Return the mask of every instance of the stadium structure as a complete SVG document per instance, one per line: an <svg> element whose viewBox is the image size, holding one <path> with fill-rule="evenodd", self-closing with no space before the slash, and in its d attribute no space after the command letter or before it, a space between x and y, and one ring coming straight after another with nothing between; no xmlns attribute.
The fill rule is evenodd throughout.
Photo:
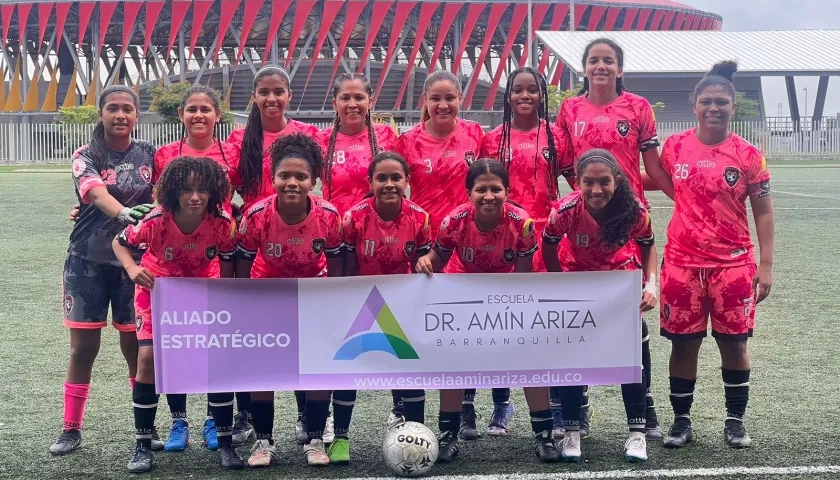
<svg viewBox="0 0 840 480"><path fill-rule="evenodd" d="M531 64L541 70L553 85L568 86L567 67L545 47L532 41L536 30L581 30L594 31L671 30L721 30L722 18L670 0L444 0L440 1L388 0L293 0L38 1L0 0L0 25L4 40L0 61L6 81L0 83L0 110L6 113L55 112L58 107L95 103L96 93L108 84L125 83L140 91L144 110L150 107L149 87L183 81L208 84L221 91L234 112L248 109L254 73L265 63L283 64L291 74L294 95L290 107L299 116L326 119L331 117L330 86L337 74L351 70L365 73L375 88L375 109L397 116L418 110L424 78L429 70L446 69L458 74L464 87L463 110L476 112L500 110L507 74L516 67Z"/></svg>

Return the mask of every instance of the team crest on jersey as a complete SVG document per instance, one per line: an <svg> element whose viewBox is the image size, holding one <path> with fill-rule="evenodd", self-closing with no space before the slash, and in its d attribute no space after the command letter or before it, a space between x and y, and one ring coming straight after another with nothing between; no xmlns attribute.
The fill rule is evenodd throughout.
<svg viewBox="0 0 840 480"><path fill-rule="evenodd" d="M137 332L140 332L142 328L142 316L140 315L136 315L135 321L136 325L136 328Z"/></svg>
<svg viewBox="0 0 840 480"><path fill-rule="evenodd" d="M213 260L216 256L218 252L217 247L214 245L210 246L208 246L205 250L205 257L209 260Z"/></svg>
<svg viewBox="0 0 840 480"><path fill-rule="evenodd" d="M543 147L542 150L541 154L545 161L549 161L550 159L550 149L547 147Z"/></svg>
<svg viewBox="0 0 840 480"><path fill-rule="evenodd" d="M405 244L404 249L407 256L410 257L414 254L416 247L416 245L414 241L407 241Z"/></svg>
<svg viewBox="0 0 840 480"><path fill-rule="evenodd" d="M74 301L73 297L70 295L65 295L64 300L64 307L65 313L68 317L70 315L73 309Z"/></svg>
<svg viewBox="0 0 840 480"><path fill-rule="evenodd" d="M670 317L671 310L669 304L665 304L664 307L663 311L665 318L666 321L669 321Z"/></svg>
<svg viewBox="0 0 840 480"><path fill-rule="evenodd" d="M510 263L514 261L515 257L515 253L513 249L509 248L505 249L503 253L503 257L505 262Z"/></svg>
<svg viewBox="0 0 840 480"><path fill-rule="evenodd" d="M314 239L312 243L312 247L313 251L315 254L319 254L323 252L325 248L325 239Z"/></svg>
<svg viewBox="0 0 840 480"><path fill-rule="evenodd" d="M726 182L730 187L734 187L737 183L740 177L740 173L737 168L733 167L726 167L724 173L724 178Z"/></svg>
<svg viewBox="0 0 840 480"><path fill-rule="evenodd" d="M464 154L465 161L470 165L476 160L476 153L472 150L467 150Z"/></svg>
<svg viewBox="0 0 840 480"><path fill-rule="evenodd" d="M446 216L441 223L440 227L441 229L445 229L449 226L450 220L450 216Z"/></svg>
<svg viewBox="0 0 840 480"><path fill-rule="evenodd" d="M623 137L625 137L629 134L630 128L630 124L629 120L618 120L617 123L617 130L619 134Z"/></svg>
<svg viewBox="0 0 840 480"><path fill-rule="evenodd" d="M745 317L749 317L751 312L752 306L752 298L746 298L742 300L745 306L744 313Z"/></svg>
<svg viewBox="0 0 840 480"><path fill-rule="evenodd" d="M150 167L144 165L139 168L139 173L143 180L147 183L151 183L152 177L152 171Z"/></svg>

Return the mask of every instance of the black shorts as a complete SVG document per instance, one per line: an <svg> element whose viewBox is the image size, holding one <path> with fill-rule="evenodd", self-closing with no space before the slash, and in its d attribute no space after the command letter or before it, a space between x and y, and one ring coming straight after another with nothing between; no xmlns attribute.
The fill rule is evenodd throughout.
<svg viewBox="0 0 840 480"><path fill-rule="evenodd" d="M70 328L95 329L107 326L108 309L110 304L113 327L122 332L135 332L134 307L134 285L123 268L114 265L93 263L69 254L65 263L63 275L63 294L62 298L64 318L64 325Z"/></svg>

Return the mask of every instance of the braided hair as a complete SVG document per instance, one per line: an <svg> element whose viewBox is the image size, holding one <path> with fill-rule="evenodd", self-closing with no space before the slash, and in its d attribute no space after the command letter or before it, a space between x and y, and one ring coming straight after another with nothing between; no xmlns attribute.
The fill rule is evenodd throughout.
<svg viewBox="0 0 840 480"><path fill-rule="evenodd" d="M605 164L609 169L615 180L615 188L613 196L605 207L605 221L600 224L600 239L604 244L619 247L624 245L630 240L629 233L638 220L642 207L636 198L630 183L624 175L615 158L609 151L601 149L590 149L577 160L575 169L577 177L580 181L584 169L595 163Z"/></svg>
<svg viewBox="0 0 840 480"><path fill-rule="evenodd" d="M262 186L262 165L264 153L262 119L259 107L255 104L251 108L244 133L239 167L239 171L242 182L242 193L246 195L253 195L258 193ZM252 96L256 91L260 80L269 76L276 75L286 82L287 89L291 84L290 77L284 69L275 65L267 65L258 71L254 78Z"/></svg>
<svg viewBox="0 0 840 480"><path fill-rule="evenodd" d="M589 43L586 47L582 59L582 65L585 72L586 66L590 51L595 45L603 44L608 46L614 50L616 57L616 61L619 69L623 69L624 63L624 51L619 45L612 40L607 38L597 38ZM625 89L623 81L623 77L618 77L616 81L616 91L619 96ZM578 93L578 95L584 95L588 93L590 87L588 78L584 78L583 88Z"/></svg>
<svg viewBox="0 0 840 480"><path fill-rule="evenodd" d="M100 119L93 130L86 155L92 160L98 172L104 170L107 162L108 153L105 136L104 122ZM103 110L107 103L107 97L114 93L127 93L132 97L135 109L139 111L139 99L135 91L124 85L112 85L104 89L101 93L98 102L98 110L101 118Z"/></svg>
<svg viewBox="0 0 840 480"><path fill-rule="evenodd" d="M546 179L550 200L556 199L558 195L558 186L557 179L559 175L559 165L555 140L549 124L548 98L547 85L545 78L541 73L530 67L520 67L513 71L508 79L505 98L502 131L499 144L499 160L509 172L512 159L507 155L510 151L512 157L510 137L514 107L511 103L511 94L515 78L520 74L526 73L533 75L539 89L539 106L537 113L540 123L537 132L536 147L538 151L534 155L535 174L534 179L536 184L539 162L545 161L549 164ZM540 131L544 125L547 138L549 158L543 159L539 149Z"/></svg>
<svg viewBox="0 0 840 480"><path fill-rule="evenodd" d="M212 159L205 157L199 157L179 156L166 166L154 187L153 194L158 203L170 212L176 212L179 208L179 201L181 193L189 177L193 175L195 181L209 192L209 198L206 211L213 215L220 215L225 201L230 190L230 186L227 176L221 166Z"/></svg>
<svg viewBox="0 0 840 480"><path fill-rule="evenodd" d="M208 86L198 85L194 85L187 90L182 97L179 110L183 111L191 97L195 95L206 95L210 100L217 112L220 111L221 104L216 90ZM214 124L212 132L214 142L218 147L223 161L228 168L231 169L230 165L227 161L221 141L218 140L217 131L222 119L219 117ZM186 125L182 120L182 126L181 139L179 145L179 155L183 155L183 146L187 137L187 130Z"/></svg>
<svg viewBox="0 0 840 480"><path fill-rule="evenodd" d="M327 200L330 200L332 192L332 175L333 159L335 151L335 144L340 125L340 115L336 110L333 122L332 130L329 138L328 147L326 158L326 166L323 180L326 184L328 188L328 195ZM344 73L338 76L332 87L333 100L336 100L341 89L343 83L349 81L361 80L364 84L368 99L372 97L373 91L369 81L363 74L352 72L354 73ZM369 145L372 159L380 152L376 138L375 130L372 125L370 108L368 108L365 117L365 123L368 134Z"/></svg>

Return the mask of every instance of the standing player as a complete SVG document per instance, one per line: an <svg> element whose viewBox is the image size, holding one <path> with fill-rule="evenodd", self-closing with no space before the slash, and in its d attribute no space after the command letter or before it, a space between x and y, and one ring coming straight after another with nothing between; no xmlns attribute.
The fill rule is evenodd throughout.
<svg viewBox="0 0 840 480"><path fill-rule="evenodd" d="M544 77L533 68L523 67L513 71L508 79L505 99L503 123L483 138L480 151L480 157L496 158L504 164L510 174L511 184L510 199L515 202L532 215L538 235L544 230L552 202L557 198L558 187L559 165L567 163L567 138L563 130L548 121L547 87ZM510 389L493 389L494 408L488 429L488 435L501 436L508 434L508 423L515 407L510 402ZM468 427L475 425L473 401L476 392L472 389L466 391L462 414L465 428L460 431L461 438L469 439L478 437L477 431ZM545 271L542 255L539 250L534 256L534 271ZM561 417L557 413L554 432L555 438L561 437L563 432Z"/></svg>
<svg viewBox="0 0 840 480"><path fill-rule="evenodd" d="M579 189L556 202L543 235L546 265L549 271L558 272L616 270L643 270L643 277L646 281L640 310L644 312L654 308L656 300L656 250L648 212L637 198L613 156L604 149L592 149L578 159L575 170ZM645 429L646 391L644 383L622 384L622 394L630 433L624 445L625 458L631 462L643 462L647 460ZM581 455L579 411L584 387L558 387L564 416L566 420L562 456L565 461L579 462ZM637 249L641 250L642 265L637 265Z"/></svg>
<svg viewBox="0 0 840 480"><path fill-rule="evenodd" d="M418 258L430 251L432 242L430 234L429 215L417 205L404 198L409 176L409 167L400 155L394 152L383 152L376 155L368 168L369 188L373 191L369 196L346 212L342 229L345 248L345 275L382 275L411 273ZM356 391L335 391L333 403L335 412L335 440L329 447L330 463L349 463L349 443L347 432L356 396ZM424 423L425 392L421 390L405 390L392 392L399 398L404 411L389 426L401 420Z"/></svg>
<svg viewBox="0 0 840 480"><path fill-rule="evenodd" d="M151 209L152 194L152 168L155 149L150 143L132 140L131 134L137 121L139 100L133 90L122 85L104 88L98 102L100 119L93 132L89 143L73 154L72 170L76 193L81 206L72 232L63 274L63 301L64 323L70 330L70 357L64 389L64 421L62 434L50 448L50 452L57 455L70 453L81 445L84 410L89 395L92 367L100 348L102 330L107 324L108 310L110 305L113 326L120 332L120 348L128 365L129 383L133 386L137 368L137 339L135 333L133 303L133 284L120 266L111 248L111 240L125 226L134 223ZM163 448L159 438L155 438L155 449ZM135 252L134 260L139 260L139 252Z"/></svg>
<svg viewBox="0 0 840 480"><path fill-rule="evenodd" d="M532 271L532 256L538 249L534 224L525 211L507 202L510 185L509 176L503 164L493 159L481 159L471 164L465 181L471 202L457 207L442 221L434 249L419 259L415 271L432 276L433 272L456 273L507 273ZM561 458L552 435L552 417L550 409L548 387L524 388L530 409L531 423L535 436L535 453L542 462L556 462ZM463 390L441 390L439 425L441 436L439 440L439 462L450 462L458 453L458 428Z"/></svg>
<svg viewBox="0 0 840 480"><path fill-rule="evenodd" d="M152 470L151 434L157 409L158 395L155 388L151 291L157 278L165 277L232 278L236 230L235 223L222 207L231 189L222 167L210 158L180 157L172 161L165 169L155 187L155 197L159 204L139 225L129 227L112 240L113 251L132 281L136 284L134 301L137 318L137 336L139 348L137 377L133 397L136 444L135 451L127 466L130 472L146 472ZM220 454L238 461L239 469L243 463L231 446L227 445ZM139 266L134 261L131 250L142 246L146 249ZM222 262L213 262L217 255Z"/></svg>
<svg viewBox="0 0 840 480"><path fill-rule="evenodd" d="M369 81L362 75L357 73L341 74L332 86L334 115L333 127L320 132L318 139L324 152L327 165L324 173L323 184L323 197L337 207L340 212L344 213L361 200L370 190L367 175L369 165L379 151L394 151L397 140L396 134L392 128L383 124L372 125L370 107L372 91Z"/></svg>
<svg viewBox="0 0 840 480"><path fill-rule="evenodd" d="M236 271L236 278L306 278L328 276L342 276L343 266L340 216L331 204L310 193L323 166L323 159L320 148L312 138L302 133L296 133L281 138L271 146L272 166L271 175L276 193L252 206L245 214L240 222ZM273 438L274 406L274 392L252 392L251 412L257 440L252 448L248 464L252 467L267 467L278 457ZM303 449L308 465L328 465L330 461L322 437L329 409L330 391L307 391L306 395L305 422L307 426L307 439ZM215 394L210 398L212 414L217 424L220 445L230 444L231 439L222 435L222 431L229 431L232 420L232 394ZM222 466L226 467L222 456Z"/></svg>
<svg viewBox="0 0 840 480"><path fill-rule="evenodd" d="M580 95L563 101L557 124L565 130L572 143L571 159L578 158L592 148L605 149L613 155L637 197L647 206L644 189L661 189L671 198L673 194L673 184L660 165L658 149L659 143L653 111L647 99L624 90L623 77L624 52L622 48L609 39L602 38L591 41L586 47L582 61L585 74L584 84ZM662 435L656 415L653 398L649 391L651 375L649 341L643 341L643 367L647 391L647 434L649 439L659 439ZM588 392L584 389L584 405L581 412L581 438L589 436L589 411ZM570 163L564 170L570 185L575 184ZM641 151L646 173L641 173L639 157ZM647 340L647 324L643 328Z"/></svg>
<svg viewBox="0 0 840 480"><path fill-rule="evenodd" d="M253 104L245 128L232 132L226 141L237 149L239 160L238 174L235 178L240 182L238 193L244 199L243 212L258 201L275 193L272 181L270 147L279 137L299 132L315 137L319 128L285 117L285 111L291 100L293 92L290 88L290 77L284 69L275 65L267 65L257 72L254 79L252 97Z"/></svg>
<svg viewBox="0 0 840 480"><path fill-rule="evenodd" d="M763 155L756 147L728 129L736 104L732 78L737 69L736 62L720 62L699 82L694 91L694 107L698 120L697 127L669 138L663 148L662 165L673 177L675 188L675 209L667 231L668 238L661 275L661 333L672 341L670 364L670 398L676 418L663 444L667 447L681 447L694 439L690 415L697 375L699 351L711 315L712 333L720 350L726 407L724 440L732 448L750 447L751 441L743 424L749 395L750 367L747 343L755 324L755 307L771 293L774 250L774 217L769 183L770 177ZM756 268L754 246L751 239L746 206L747 197L752 209L760 250L760 264Z"/></svg>

